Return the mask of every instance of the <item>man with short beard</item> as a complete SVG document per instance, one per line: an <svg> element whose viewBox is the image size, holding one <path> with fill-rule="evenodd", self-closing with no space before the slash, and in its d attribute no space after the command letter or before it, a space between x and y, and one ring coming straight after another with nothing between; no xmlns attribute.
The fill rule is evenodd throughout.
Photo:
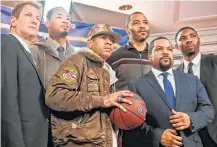
<svg viewBox="0 0 217 147"><path fill-rule="evenodd" d="M107 61L112 67L116 72L116 75L118 79L115 86L116 86L116 90L122 90L127 89L127 84L130 82L134 81L136 78L145 74L150 70L151 66L147 56L148 50L148 45L146 41L149 35L150 29L149 24L147 19L142 12L135 12L130 15L129 16L126 22L126 25L125 30L129 36L129 42L125 45L115 51L112 55Z"/></svg>
<svg viewBox="0 0 217 147"><path fill-rule="evenodd" d="M56 7L54 8L53 8L47 12L47 19L45 23L45 25L48 29L48 31L49 37L46 37L35 43L30 47L30 51L31 50L37 66L40 72L42 73L43 77L43 83L46 90L47 84L48 82L51 77L57 70L59 66L62 62L64 60L70 56L75 52L73 47L67 39L68 32L70 31L71 26L69 13L63 8L61 7Z"/></svg>
<svg viewBox="0 0 217 147"><path fill-rule="evenodd" d="M140 95L145 101L147 108L146 120L141 127L134 130L125 131L123 137L123 147L194 147L203 147L201 140L198 134L199 130L208 125L213 120L215 112L204 87L200 81L196 76L177 71L172 70L173 62L173 48L169 40L164 37L159 37L150 42L148 57L152 64L152 68L150 72L138 78L132 83L128 84L129 90Z"/></svg>
<svg viewBox="0 0 217 147"><path fill-rule="evenodd" d="M198 34L193 28L189 27L182 27L176 34L175 38L178 48L182 53L184 57L184 62L178 68L178 70L198 76L204 86L205 87L209 97L214 107L215 111L217 111L217 79L217 56L215 55L204 55L200 53L200 38ZM217 115L216 115L212 123L211 123L205 128L199 132L205 147L216 147L217 145Z"/></svg>

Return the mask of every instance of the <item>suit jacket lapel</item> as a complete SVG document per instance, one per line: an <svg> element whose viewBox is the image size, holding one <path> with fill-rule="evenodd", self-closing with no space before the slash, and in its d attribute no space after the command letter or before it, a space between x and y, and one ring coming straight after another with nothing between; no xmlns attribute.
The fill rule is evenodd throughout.
<svg viewBox="0 0 217 147"><path fill-rule="evenodd" d="M206 76L205 75L206 71L208 71L207 66L206 60L203 59L205 59L205 55L202 55L201 57L200 70L200 78L201 82L205 85Z"/></svg>
<svg viewBox="0 0 217 147"><path fill-rule="evenodd" d="M37 74L42 85L43 85L43 84L42 80L43 82L41 74L39 73L36 66L34 62L31 58L31 56L30 58L26 50L22 44L21 44L19 40L17 40L12 34L11 36L15 38L20 46L24 53L27 57L34 68Z"/></svg>
<svg viewBox="0 0 217 147"><path fill-rule="evenodd" d="M177 72L173 70L175 83L176 91L176 100L175 98L176 101L175 110L178 110L179 105L181 98L181 90L180 92L181 86L181 81L180 77Z"/></svg>
<svg viewBox="0 0 217 147"><path fill-rule="evenodd" d="M167 99L163 90L159 84L157 80L152 71L150 71L147 75L148 78L147 79L150 84L160 96L161 98L165 103L168 107L168 108L172 110L172 109L168 101L168 99Z"/></svg>
<svg viewBox="0 0 217 147"><path fill-rule="evenodd" d="M184 72L184 63L183 63L176 69L179 71Z"/></svg>

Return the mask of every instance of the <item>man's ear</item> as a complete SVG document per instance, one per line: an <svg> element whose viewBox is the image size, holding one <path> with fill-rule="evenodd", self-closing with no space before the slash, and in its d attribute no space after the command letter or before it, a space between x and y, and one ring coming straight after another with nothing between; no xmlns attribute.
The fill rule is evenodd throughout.
<svg viewBox="0 0 217 147"><path fill-rule="evenodd" d="M199 44L200 46L200 37L198 37Z"/></svg>
<svg viewBox="0 0 217 147"><path fill-rule="evenodd" d="M130 34L130 32L128 26L125 26L125 30L128 35Z"/></svg>
<svg viewBox="0 0 217 147"><path fill-rule="evenodd" d="M46 28L49 28L49 20L46 20L44 24L45 24Z"/></svg>
<svg viewBox="0 0 217 147"><path fill-rule="evenodd" d="M92 45L92 40L88 40L87 43L87 47L91 49Z"/></svg>
<svg viewBox="0 0 217 147"><path fill-rule="evenodd" d="M175 49L176 47L178 51L179 50L178 46L179 45L175 44Z"/></svg>
<svg viewBox="0 0 217 147"><path fill-rule="evenodd" d="M71 29L75 29L72 27L74 27L70 21L70 25L69 28Z"/></svg>
<svg viewBox="0 0 217 147"><path fill-rule="evenodd" d="M148 53L148 58L151 62L152 60L152 54L150 53Z"/></svg>
<svg viewBox="0 0 217 147"><path fill-rule="evenodd" d="M11 16L11 21L10 19L11 23L11 26L13 27L17 26L16 25L17 18L13 16Z"/></svg>

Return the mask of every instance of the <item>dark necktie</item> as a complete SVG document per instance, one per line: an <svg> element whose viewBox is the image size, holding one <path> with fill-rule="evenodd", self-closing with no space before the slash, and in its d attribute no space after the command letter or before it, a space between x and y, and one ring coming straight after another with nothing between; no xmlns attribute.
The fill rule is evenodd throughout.
<svg viewBox="0 0 217 147"><path fill-rule="evenodd" d="M165 72L166 73L162 73L163 77L163 81L165 94L168 100L171 107L174 108L175 106L175 98L173 88L170 82L167 78L169 73Z"/></svg>
<svg viewBox="0 0 217 147"><path fill-rule="evenodd" d="M191 61L188 65L188 73L190 74L194 74L193 72L192 65L193 67L193 63Z"/></svg>
<svg viewBox="0 0 217 147"><path fill-rule="evenodd" d="M27 51L28 55L30 58L34 63L36 66L36 63L31 52L29 51Z"/></svg>
<svg viewBox="0 0 217 147"><path fill-rule="evenodd" d="M65 59L64 50L63 46L59 46L57 50L58 50L60 60L63 61Z"/></svg>

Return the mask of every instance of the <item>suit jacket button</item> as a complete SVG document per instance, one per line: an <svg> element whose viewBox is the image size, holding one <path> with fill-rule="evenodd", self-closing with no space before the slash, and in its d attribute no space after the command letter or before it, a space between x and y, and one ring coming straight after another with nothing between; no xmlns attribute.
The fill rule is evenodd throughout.
<svg viewBox="0 0 217 147"><path fill-rule="evenodd" d="M7 147L7 143L5 142L3 142L3 147Z"/></svg>
<svg viewBox="0 0 217 147"><path fill-rule="evenodd" d="M49 123L49 119L45 119L46 122Z"/></svg>

